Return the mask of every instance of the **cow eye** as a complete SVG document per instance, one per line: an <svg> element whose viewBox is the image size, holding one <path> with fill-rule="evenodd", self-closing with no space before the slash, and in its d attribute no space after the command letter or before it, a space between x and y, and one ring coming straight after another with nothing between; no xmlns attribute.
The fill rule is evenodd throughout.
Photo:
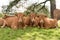
<svg viewBox="0 0 60 40"><path fill-rule="evenodd" d="M16 16L18 15L16 14L15 14Z"/></svg>
<svg viewBox="0 0 60 40"><path fill-rule="evenodd" d="M46 14L45 17L47 17Z"/></svg>
<svg viewBox="0 0 60 40"><path fill-rule="evenodd" d="M38 15L37 17L39 17Z"/></svg>

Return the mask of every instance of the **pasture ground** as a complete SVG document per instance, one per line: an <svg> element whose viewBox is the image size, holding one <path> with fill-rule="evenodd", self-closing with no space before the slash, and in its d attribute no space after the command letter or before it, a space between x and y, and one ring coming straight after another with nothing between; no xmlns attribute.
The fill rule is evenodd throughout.
<svg viewBox="0 0 60 40"><path fill-rule="evenodd" d="M0 28L0 40L60 40L60 28L50 29L41 29L40 27L40 29L36 27L35 28L29 27L28 27L25 29L20 29L14 30L10 28L6 28L8 27L4 28Z"/></svg>

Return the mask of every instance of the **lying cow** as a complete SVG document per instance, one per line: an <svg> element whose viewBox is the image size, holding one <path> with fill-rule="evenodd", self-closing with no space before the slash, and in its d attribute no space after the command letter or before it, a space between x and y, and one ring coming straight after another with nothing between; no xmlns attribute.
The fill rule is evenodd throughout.
<svg viewBox="0 0 60 40"><path fill-rule="evenodd" d="M26 15L22 13L18 13L14 15L18 17L19 26L20 28L24 28L23 17Z"/></svg>
<svg viewBox="0 0 60 40"><path fill-rule="evenodd" d="M38 15L39 17L39 21L40 19L39 24L42 29L43 27L44 22L43 18L46 17L48 17L44 14L42 13Z"/></svg>
<svg viewBox="0 0 60 40"><path fill-rule="evenodd" d="M36 16L36 14L35 13L31 13L27 16L29 16L31 21L30 24L32 27L34 24L34 19Z"/></svg>
<svg viewBox="0 0 60 40"><path fill-rule="evenodd" d="M41 28L39 27L40 25L40 21L39 17L36 16L34 19L32 19L34 23L33 22L33 26L38 26L36 27Z"/></svg>
<svg viewBox="0 0 60 40"><path fill-rule="evenodd" d="M19 22L22 22L22 19L25 15L22 13L16 13L15 16L17 16L19 20Z"/></svg>
<svg viewBox="0 0 60 40"><path fill-rule="evenodd" d="M18 27L19 22L18 21L18 17L16 16L9 16L5 15L4 18L5 22L6 20L6 25L11 27L13 29L17 29Z"/></svg>
<svg viewBox="0 0 60 40"><path fill-rule="evenodd" d="M57 20L56 19L44 18L44 27L47 28L56 28L57 26Z"/></svg>
<svg viewBox="0 0 60 40"><path fill-rule="evenodd" d="M41 20L43 28L56 28L57 26L57 20L55 19L48 18L46 15L42 14L41 13L40 17L42 21Z"/></svg>
<svg viewBox="0 0 60 40"><path fill-rule="evenodd" d="M25 29L27 26L30 26L30 23L31 21L29 16L24 16L23 19L23 24Z"/></svg>

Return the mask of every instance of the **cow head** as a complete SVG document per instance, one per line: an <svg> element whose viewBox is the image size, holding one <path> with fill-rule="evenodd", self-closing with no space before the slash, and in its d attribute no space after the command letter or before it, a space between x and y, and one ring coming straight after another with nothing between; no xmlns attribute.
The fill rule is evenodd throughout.
<svg viewBox="0 0 60 40"><path fill-rule="evenodd" d="M35 13L30 13L29 16L31 20L32 24L34 22L36 15Z"/></svg>
<svg viewBox="0 0 60 40"><path fill-rule="evenodd" d="M44 20L47 16L44 14L40 14L39 16L38 14L40 21L40 23L44 23Z"/></svg>
<svg viewBox="0 0 60 40"><path fill-rule="evenodd" d="M22 13L19 13L15 14L18 18L19 21L18 22L22 23L23 21L23 17L26 16Z"/></svg>

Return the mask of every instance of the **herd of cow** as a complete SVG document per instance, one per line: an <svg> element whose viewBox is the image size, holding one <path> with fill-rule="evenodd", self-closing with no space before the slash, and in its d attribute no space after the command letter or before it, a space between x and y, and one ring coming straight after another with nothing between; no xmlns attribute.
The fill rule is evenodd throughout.
<svg viewBox="0 0 60 40"><path fill-rule="evenodd" d="M7 27L11 27L13 29L24 28L28 27L32 27L45 28L56 28L57 26L57 21L58 20L47 17L47 15L43 14L39 14L31 13L27 15L26 15L22 13L17 13L13 16L4 15L4 17L2 18L0 18L0 24L1 28L3 28L7 26Z"/></svg>

